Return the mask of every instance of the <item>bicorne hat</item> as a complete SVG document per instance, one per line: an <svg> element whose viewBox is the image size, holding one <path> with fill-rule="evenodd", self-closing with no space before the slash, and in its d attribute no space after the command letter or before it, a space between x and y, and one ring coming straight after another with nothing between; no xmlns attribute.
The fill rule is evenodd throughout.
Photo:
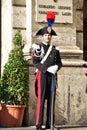
<svg viewBox="0 0 87 130"><path fill-rule="evenodd" d="M46 16L48 26L45 27L40 29L36 34L36 36L39 35L49 34L54 35L58 35L56 33L52 28L52 26L55 20L55 13L51 11L49 11Z"/></svg>

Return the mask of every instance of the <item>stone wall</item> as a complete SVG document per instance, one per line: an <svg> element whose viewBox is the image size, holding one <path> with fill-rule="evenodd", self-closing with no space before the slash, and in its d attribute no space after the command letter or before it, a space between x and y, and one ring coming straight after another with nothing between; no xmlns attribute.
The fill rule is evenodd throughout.
<svg viewBox="0 0 87 130"><path fill-rule="evenodd" d="M58 84L56 102L56 124L60 124L77 125L82 124L82 126L85 122L86 112L87 111L86 108L87 103L86 102L87 97L86 90L87 79L85 78L87 78L84 74L83 69L82 67L63 67L60 71L58 77ZM87 122L87 119L86 120Z"/></svg>
<svg viewBox="0 0 87 130"><path fill-rule="evenodd" d="M13 0L12 6L13 6L12 10L13 8L12 15L12 20L13 18L12 22L13 34L14 35L18 29L20 29L22 33L22 38L23 36L24 43L26 43L26 1L25 0L21 0L17 1L18 0Z"/></svg>

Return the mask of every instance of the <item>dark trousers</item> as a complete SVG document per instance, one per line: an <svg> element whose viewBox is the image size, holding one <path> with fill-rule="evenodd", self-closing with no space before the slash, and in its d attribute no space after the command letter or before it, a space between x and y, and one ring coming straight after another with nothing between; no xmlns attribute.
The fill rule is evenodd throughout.
<svg viewBox="0 0 87 130"><path fill-rule="evenodd" d="M38 89L37 105L36 114L36 125L37 127L41 127L41 125L43 125L44 110L45 99L46 101L47 99L47 108L46 106L47 110L46 117L47 115L46 120L46 125L50 125L51 123L51 106L52 96L51 87L52 75L51 74L47 72L46 74L42 73L39 78L40 78L39 82L37 83L40 85Z"/></svg>

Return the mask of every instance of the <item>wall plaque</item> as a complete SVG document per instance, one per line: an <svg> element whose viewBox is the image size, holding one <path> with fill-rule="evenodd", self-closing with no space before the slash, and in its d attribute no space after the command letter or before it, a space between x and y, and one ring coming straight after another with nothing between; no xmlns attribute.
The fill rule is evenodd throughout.
<svg viewBox="0 0 87 130"><path fill-rule="evenodd" d="M39 22L46 22L46 13L49 11L54 11L56 15L55 23L72 23L73 21L73 5L72 0L36 0L36 21Z"/></svg>

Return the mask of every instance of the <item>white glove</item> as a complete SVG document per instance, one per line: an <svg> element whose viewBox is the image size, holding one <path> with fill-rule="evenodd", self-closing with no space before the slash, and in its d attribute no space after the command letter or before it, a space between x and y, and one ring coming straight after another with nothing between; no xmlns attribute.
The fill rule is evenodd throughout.
<svg viewBox="0 0 87 130"><path fill-rule="evenodd" d="M33 49L35 50L40 49L40 46L34 43L32 46Z"/></svg>
<svg viewBox="0 0 87 130"><path fill-rule="evenodd" d="M55 73L56 73L58 69L58 65L55 65L48 67L47 71L55 75Z"/></svg>

